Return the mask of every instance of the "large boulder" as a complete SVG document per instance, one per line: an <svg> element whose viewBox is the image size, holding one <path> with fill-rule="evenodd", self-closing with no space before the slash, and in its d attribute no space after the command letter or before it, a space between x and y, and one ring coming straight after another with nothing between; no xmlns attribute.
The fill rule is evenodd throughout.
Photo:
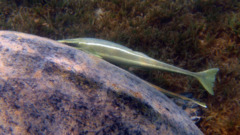
<svg viewBox="0 0 240 135"><path fill-rule="evenodd" d="M202 133L195 125L185 113L164 95L134 75L103 60L99 58L70 47L52 40L23 33L7 31L0 31L0 130L1 134L94 134L149 134L153 135L160 134L179 134L183 135L192 134L196 135Z"/></svg>

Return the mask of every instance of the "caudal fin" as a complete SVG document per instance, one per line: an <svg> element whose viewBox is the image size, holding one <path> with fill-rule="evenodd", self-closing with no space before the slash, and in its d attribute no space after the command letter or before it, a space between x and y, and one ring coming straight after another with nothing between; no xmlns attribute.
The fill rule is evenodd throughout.
<svg viewBox="0 0 240 135"><path fill-rule="evenodd" d="M196 77L207 91L212 95L214 95L213 87L214 87L215 78L216 74L219 70L218 68L211 68L213 69L209 69L201 72L196 73Z"/></svg>

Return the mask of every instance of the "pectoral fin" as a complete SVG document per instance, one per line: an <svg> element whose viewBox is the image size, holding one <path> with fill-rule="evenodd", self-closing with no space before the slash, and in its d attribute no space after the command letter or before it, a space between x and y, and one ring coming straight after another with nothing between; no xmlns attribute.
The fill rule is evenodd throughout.
<svg viewBox="0 0 240 135"><path fill-rule="evenodd" d="M102 57L96 54L90 53L93 54L95 56L100 58L103 59Z"/></svg>

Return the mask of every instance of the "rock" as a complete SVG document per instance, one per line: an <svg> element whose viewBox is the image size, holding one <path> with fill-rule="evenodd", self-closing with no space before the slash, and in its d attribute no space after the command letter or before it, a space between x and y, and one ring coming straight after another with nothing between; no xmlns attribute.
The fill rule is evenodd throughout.
<svg viewBox="0 0 240 135"><path fill-rule="evenodd" d="M163 94L153 88L137 77L124 70L96 57L46 38L31 35L17 32L5 31L0 31L0 130L1 134L149 134L153 135L158 134L192 134L196 135L202 133L185 113Z"/></svg>

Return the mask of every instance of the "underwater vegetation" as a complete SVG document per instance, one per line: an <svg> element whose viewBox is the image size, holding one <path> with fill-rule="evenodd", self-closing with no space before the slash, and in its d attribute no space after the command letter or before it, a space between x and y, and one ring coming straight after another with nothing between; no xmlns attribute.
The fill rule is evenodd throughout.
<svg viewBox="0 0 240 135"><path fill-rule="evenodd" d="M240 2L237 0L171 0L143 0L76 0L18 0L12 1L4 0L0 0L0 30L12 30L34 34L54 39L61 39L81 37L91 37L105 39L121 44L138 51L142 52L155 59L186 69L193 71L199 71L215 67L221 68L217 76L214 90L215 96L209 95L197 81L181 75L162 72L155 70L151 71L139 70L133 72L145 80L163 88L177 93L186 92L192 92L196 98L207 103L208 108L203 110L204 114L202 121L198 124L199 128L206 134L240 134L240 32Z"/></svg>

